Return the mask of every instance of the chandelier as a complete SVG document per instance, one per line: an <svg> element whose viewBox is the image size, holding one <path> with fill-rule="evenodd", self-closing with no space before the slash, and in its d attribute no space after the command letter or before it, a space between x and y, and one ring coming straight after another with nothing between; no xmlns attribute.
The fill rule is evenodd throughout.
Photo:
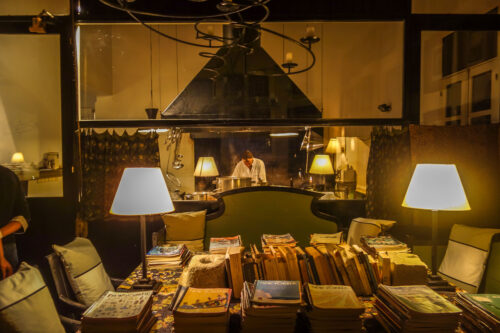
<svg viewBox="0 0 500 333"><path fill-rule="evenodd" d="M228 0L221 0L213 6L213 13L205 15L178 15L149 10L139 9L140 3L146 0L98 0L103 4L114 9L124 12L134 20L156 34L174 41L192 46L217 50L224 48L241 48L249 54L252 53L252 43L261 36L262 32L267 32L299 46L309 54L312 60L310 64L301 68L293 60L293 56L291 52L286 53L284 63L280 65L286 70L282 72L270 74L272 76L293 75L306 72L316 64L316 58L311 46L321 40L315 33L314 27L309 26L306 30L306 35L299 40L260 25L269 18L270 11L267 5L271 0L240 0L236 1ZM154 27L143 19L145 17L153 19L186 20L194 22L194 31L199 42L188 41L168 34ZM199 25L203 23L216 23L229 24L242 30L241 34L234 36L221 36L214 34L212 25L203 31ZM225 60L214 52L202 51L198 55L208 58L218 58L223 64ZM261 14L259 19L252 21L244 17L251 10L254 15L257 9ZM187 3L199 4L208 2L208 0L183 0ZM245 36L245 32L249 35L255 35L256 39L250 40ZM214 77L219 74L214 68Z"/></svg>

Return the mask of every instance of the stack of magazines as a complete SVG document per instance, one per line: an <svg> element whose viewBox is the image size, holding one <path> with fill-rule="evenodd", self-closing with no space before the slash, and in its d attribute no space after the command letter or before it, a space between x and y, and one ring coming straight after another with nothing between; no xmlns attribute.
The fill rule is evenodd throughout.
<svg viewBox="0 0 500 333"><path fill-rule="evenodd" d="M192 254L187 247L183 244L173 245L156 246L149 251L146 256L146 260L149 267L153 269L160 269L182 267L186 265L189 260L192 256Z"/></svg>
<svg viewBox="0 0 500 333"><path fill-rule="evenodd" d="M119 292L107 291L83 313L82 320L82 333L98 333L121 332L148 332L157 320L152 314L152 299L153 291L127 292Z"/></svg>
<svg viewBox="0 0 500 333"><path fill-rule="evenodd" d="M225 254L228 247L241 247L242 243L240 235L236 235L238 236L226 237L216 237L210 238L209 252L213 254Z"/></svg>
<svg viewBox="0 0 500 333"><path fill-rule="evenodd" d="M410 250L406 244L401 242L389 235L383 236L362 236L360 240L363 247L366 251L373 255L375 255L381 252L390 252L394 251L399 252L409 252Z"/></svg>
<svg viewBox="0 0 500 333"><path fill-rule="evenodd" d="M298 311L302 301L299 281L261 280L257 280L254 285L245 281L242 296L241 302L242 314L242 333L248 333L252 332L259 333L277 333L294 332Z"/></svg>
<svg viewBox="0 0 500 333"><path fill-rule="evenodd" d="M288 234L277 235L269 234L263 234L261 237L261 243L262 247L264 250L269 246L288 246L295 247L297 243L297 242L290 233L286 233Z"/></svg>
<svg viewBox="0 0 500 333"><path fill-rule="evenodd" d="M177 291L174 297L172 308L174 319L174 328L176 333L195 333L199 332L214 333L223 333L227 332L229 325L229 307L231 296L231 289L223 288L200 288L184 287L180 286Z"/></svg>
<svg viewBox="0 0 500 333"><path fill-rule="evenodd" d="M365 307L358 299L351 286L335 285L320 285L308 284L306 288L307 295L310 306L307 315L312 333L332 332L332 328L338 331L345 332L361 332L362 328L362 321L360 317L365 311Z"/></svg>
<svg viewBox="0 0 500 333"><path fill-rule="evenodd" d="M463 315L461 319L462 328L469 332L500 332L500 294L479 294L457 293L456 302L459 307L463 309Z"/></svg>
<svg viewBox="0 0 500 333"><path fill-rule="evenodd" d="M375 307L378 313L377 319L388 332L419 332L454 333L458 326L460 316L462 312L460 309L428 287L423 285L405 286L392 286L380 285L375 300Z"/></svg>

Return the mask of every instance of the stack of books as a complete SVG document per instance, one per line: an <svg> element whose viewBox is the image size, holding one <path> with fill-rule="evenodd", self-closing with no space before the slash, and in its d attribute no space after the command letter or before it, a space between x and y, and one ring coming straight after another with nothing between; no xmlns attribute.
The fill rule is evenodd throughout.
<svg viewBox="0 0 500 333"><path fill-rule="evenodd" d="M263 249L267 248L269 246L288 246L295 247L297 243L297 242L290 233L286 233L288 234L277 235L269 234L263 234L261 237L261 244Z"/></svg>
<svg viewBox="0 0 500 333"><path fill-rule="evenodd" d="M310 283L320 285L350 285L358 296L368 296L376 292L378 285L381 281L381 274L378 262L369 254L358 246L352 246L342 243L337 245L333 244L320 244L304 248L298 247L268 245L261 253L254 244L250 245L251 253L243 259L243 280L249 282L256 280L278 280L301 281L303 285Z"/></svg>
<svg viewBox="0 0 500 333"><path fill-rule="evenodd" d="M342 241L342 232L337 232L339 233L329 234L322 234L314 233L310 235L310 244L314 246L316 245L329 244L339 245Z"/></svg>
<svg viewBox="0 0 500 333"><path fill-rule="evenodd" d="M243 256L244 247L226 247L225 262L226 272L228 284L232 290L232 294L234 298L238 299L240 298L244 280L242 260Z"/></svg>
<svg viewBox="0 0 500 333"><path fill-rule="evenodd" d="M231 289L223 288L206 288L204 289L179 286L175 295L171 307L174 318L174 328L176 333L193 333L197 332L216 333L223 333L227 332L229 325L229 307L231 296Z"/></svg>
<svg viewBox="0 0 500 333"><path fill-rule="evenodd" d="M97 333L120 332L127 332L131 333L140 332L149 332L156 321L156 317L153 316L151 311L152 307L152 299L153 291L127 292L119 292L107 291L92 305L82 314L82 333Z"/></svg>
<svg viewBox="0 0 500 333"><path fill-rule="evenodd" d="M390 252L394 251L399 252L409 252L409 248L408 248L407 244L403 243L389 235L384 236L362 236L360 240L363 247L367 252L373 255L376 255L381 252Z"/></svg>
<svg viewBox="0 0 500 333"><path fill-rule="evenodd" d="M458 293L456 299L456 304L464 311L461 320L462 328L469 332L500 332L500 294L478 294Z"/></svg>
<svg viewBox="0 0 500 333"><path fill-rule="evenodd" d="M427 286L390 286L380 285L375 300L375 307L378 313L376 317L383 327L389 332L431 332L454 333L458 326L460 316L462 311L450 302Z"/></svg>
<svg viewBox="0 0 500 333"><path fill-rule="evenodd" d="M371 295L375 292L380 281L380 274L377 262L367 253L357 246L350 246L346 244L334 245L328 244L306 248L307 260L307 270L309 273L308 279L310 283L324 285L334 284L351 286L358 296L367 296Z"/></svg>
<svg viewBox="0 0 500 333"><path fill-rule="evenodd" d="M332 332L332 328L338 331L345 332L361 332L362 328L362 321L360 317L365 311L365 307L358 299L350 286L334 285L317 285L309 284L306 288L307 295L310 306L307 315L312 333L328 332Z"/></svg>
<svg viewBox="0 0 500 333"><path fill-rule="evenodd" d="M192 256L192 254L188 248L183 244L173 245L156 246L149 251L146 255L146 260L149 267L153 269L158 269L173 268L182 267L186 265Z"/></svg>
<svg viewBox="0 0 500 333"><path fill-rule="evenodd" d="M380 254L379 258L383 258L388 258L390 265L390 285L423 285L427 284L428 268L426 264L422 261L418 255L410 253L398 252L388 252L386 257L385 254Z"/></svg>
<svg viewBox="0 0 500 333"><path fill-rule="evenodd" d="M228 247L241 247L242 243L240 235L236 235L238 236L228 237L224 237L210 238L209 252L213 254L225 254Z"/></svg>
<svg viewBox="0 0 500 333"><path fill-rule="evenodd" d="M248 333L252 332L259 333L274 333L278 332L283 333L287 332L292 333L295 329L297 314L302 301L301 294L301 287L299 281L280 281L258 280L253 284L245 282L241 300L242 316L242 333Z"/></svg>

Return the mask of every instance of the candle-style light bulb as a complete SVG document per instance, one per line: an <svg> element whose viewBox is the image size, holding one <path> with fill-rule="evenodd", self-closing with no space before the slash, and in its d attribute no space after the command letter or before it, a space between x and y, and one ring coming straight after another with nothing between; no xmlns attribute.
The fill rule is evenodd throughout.
<svg viewBox="0 0 500 333"><path fill-rule="evenodd" d="M307 26L306 29L306 37L314 37L315 35L315 27L313 26Z"/></svg>
<svg viewBox="0 0 500 333"><path fill-rule="evenodd" d="M287 52L285 58L285 63L291 63L293 60L293 53L291 52Z"/></svg>

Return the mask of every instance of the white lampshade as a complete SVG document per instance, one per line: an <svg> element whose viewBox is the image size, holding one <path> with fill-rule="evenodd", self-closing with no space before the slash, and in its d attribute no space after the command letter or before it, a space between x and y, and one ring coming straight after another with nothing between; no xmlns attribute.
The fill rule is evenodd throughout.
<svg viewBox="0 0 500 333"><path fill-rule="evenodd" d="M314 158L311 167L309 171L309 173L323 175L334 174L334 172L330 158L328 155L321 154L317 154Z"/></svg>
<svg viewBox="0 0 500 333"><path fill-rule="evenodd" d="M194 176L201 177L214 177L219 175L218 170L217 168L213 157L199 157L194 173Z"/></svg>
<svg viewBox="0 0 500 333"><path fill-rule="evenodd" d="M325 153L332 154L340 153L341 151L339 142L337 138L331 138L325 150Z"/></svg>
<svg viewBox="0 0 500 333"><path fill-rule="evenodd" d="M402 205L402 206L407 207L420 209L458 211L471 210L465 193L455 164L418 164L415 169Z"/></svg>
<svg viewBox="0 0 500 333"><path fill-rule="evenodd" d="M11 162L12 163L24 163L24 157L22 152L16 152L12 155Z"/></svg>
<svg viewBox="0 0 500 333"><path fill-rule="evenodd" d="M116 215L148 215L166 213L174 211L174 207L162 173L160 168L126 168L124 171L109 213Z"/></svg>

